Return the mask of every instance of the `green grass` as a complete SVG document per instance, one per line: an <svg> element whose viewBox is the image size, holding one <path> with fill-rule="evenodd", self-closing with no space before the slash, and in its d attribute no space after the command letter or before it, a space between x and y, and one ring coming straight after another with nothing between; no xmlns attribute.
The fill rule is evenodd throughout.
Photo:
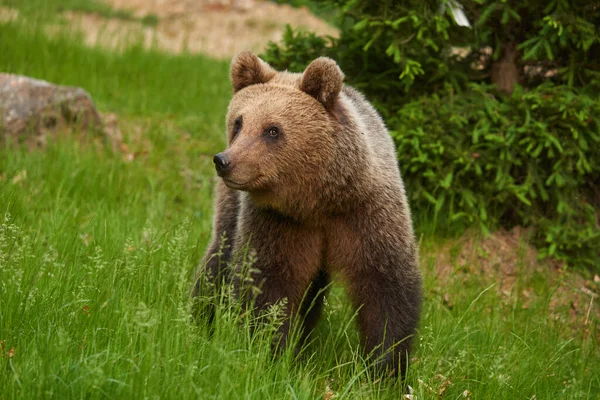
<svg viewBox="0 0 600 400"><path fill-rule="evenodd" d="M152 14L137 19L132 13L126 10L119 10L113 9L103 1L95 0L0 0L0 6L12 7L17 9L21 12L28 16L41 17L46 19L50 16L55 16L64 11L70 11L96 14L106 18L112 18L130 21L138 21L147 26L156 26L159 21L157 16Z"/></svg>
<svg viewBox="0 0 600 400"><path fill-rule="evenodd" d="M226 64L191 55L170 56L137 48L118 54L83 47L78 39L68 36L44 37L41 26L0 25L0 47L0 71L19 73L88 89L101 111L119 113L125 144L148 153L126 162L123 155L95 142L80 143L76 133L66 135L39 152L17 147L0 149L0 369L0 398L224 398L299 398L396 399L400 399L403 388L395 381L373 380L365 369L351 310L341 287L335 286L328 297L324 317L311 342L297 360L289 351L274 360L270 354L270 336L278 318L251 337L248 322L227 298L217 312L214 330L190 322L188 293L192 274L209 238L211 229L213 174L210 155L224 146L222 127L230 93ZM556 320L551 317L547 306L556 287L549 272L522 272L508 296L493 285L496 277L470 273L456 260L456 271L445 282L435 276L433 250L441 243L425 236L421 243L426 290L423 316L408 379L418 399L437 398L460 399L468 389L471 399L556 399L598 398L600 394L598 327L593 315L588 326L575 329L568 323L569 303ZM535 295L523 309L522 289L535 288ZM452 306L442 299L450 293Z"/></svg>

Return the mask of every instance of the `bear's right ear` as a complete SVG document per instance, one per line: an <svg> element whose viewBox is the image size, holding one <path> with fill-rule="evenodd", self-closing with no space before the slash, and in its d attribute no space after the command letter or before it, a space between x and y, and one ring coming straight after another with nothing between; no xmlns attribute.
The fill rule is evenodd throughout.
<svg viewBox="0 0 600 400"><path fill-rule="evenodd" d="M278 72L250 51L244 51L237 54L232 60L230 70L230 77L234 92L234 93L248 86L256 84L265 83L272 79Z"/></svg>

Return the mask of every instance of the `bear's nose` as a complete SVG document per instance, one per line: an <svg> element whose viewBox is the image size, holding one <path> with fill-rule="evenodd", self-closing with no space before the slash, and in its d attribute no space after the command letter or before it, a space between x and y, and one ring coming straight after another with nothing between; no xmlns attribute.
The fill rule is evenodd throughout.
<svg viewBox="0 0 600 400"><path fill-rule="evenodd" d="M221 176L226 173L230 164L230 163L227 158L223 153L219 153L214 156L213 161L215 165L216 170L219 176Z"/></svg>

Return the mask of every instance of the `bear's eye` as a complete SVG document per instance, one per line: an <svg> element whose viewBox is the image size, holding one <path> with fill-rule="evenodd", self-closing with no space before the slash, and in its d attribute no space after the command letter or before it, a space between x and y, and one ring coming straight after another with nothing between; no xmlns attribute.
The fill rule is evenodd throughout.
<svg viewBox="0 0 600 400"><path fill-rule="evenodd" d="M270 138L276 138L279 136L280 132L279 128L275 126L271 126L265 130L265 134Z"/></svg>
<svg viewBox="0 0 600 400"><path fill-rule="evenodd" d="M240 116L234 121L233 130L233 136L237 135L241 129L242 127L242 117Z"/></svg>

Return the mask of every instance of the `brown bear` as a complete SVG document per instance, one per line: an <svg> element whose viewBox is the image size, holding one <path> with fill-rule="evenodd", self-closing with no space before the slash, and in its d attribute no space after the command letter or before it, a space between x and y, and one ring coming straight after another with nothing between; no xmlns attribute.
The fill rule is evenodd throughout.
<svg viewBox="0 0 600 400"><path fill-rule="evenodd" d="M409 207L395 154L394 144L379 114L357 90L343 84L344 75L334 60L322 57L315 60L300 74L277 71L251 52L242 52L232 59L230 74L234 94L227 115L228 148L213 158L219 179L216 191L213 235L199 272L215 277L232 276L237 269L234 254L248 244L256 253L254 283L260 283L260 292L253 303L260 310L284 298L288 299L285 311L291 316L299 316L306 334L317 322L324 291L332 274L339 276L346 285L354 306L358 309L358 322L366 353L376 357L376 366L405 375L410 344L419 319L421 300L421 278L418 266L418 251L414 236ZM281 343L285 344L290 325L288 320L281 329ZM225 237L230 246L223 248L221 240Z"/></svg>

